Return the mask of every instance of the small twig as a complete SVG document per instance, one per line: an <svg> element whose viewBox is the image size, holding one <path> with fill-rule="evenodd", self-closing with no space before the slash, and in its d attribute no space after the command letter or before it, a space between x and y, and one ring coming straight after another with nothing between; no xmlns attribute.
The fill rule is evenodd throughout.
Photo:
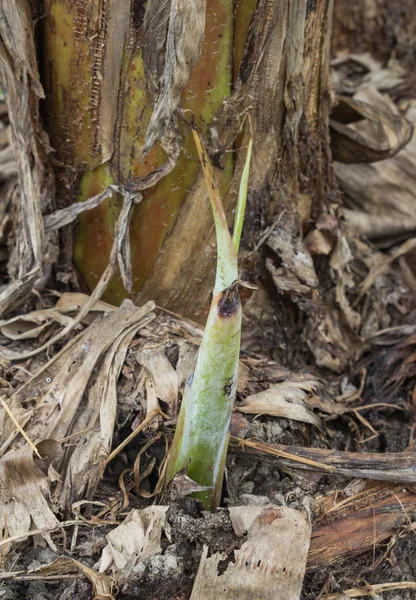
<svg viewBox="0 0 416 600"><path fill-rule="evenodd" d="M4 580L11 579L18 581L34 581L38 580L45 581L55 581L68 580L83 579L85 576L81 573L66 574L54 575L32 575L23 571L17 571L13 572L0 573L0 580Z"/></svg>
<svg viewBox="0 0 416 600"><path fill-rule="evenodd" d="M67 520L69 521L64 521L55 526L47 528L31 530L31 531L20 534L15 535L0 541L0 547L1 547L7 544L25 540L28 538L38 534L42 535L46 533L50 533L56 531L65 527L76 525L80 525L82 523L77 520ZM88 525L88 522L83 524Z"/></svg>
<svg viewBox="0 0 416 600"><path fill-rule="evenodd" d="M15 426L21 434L32 449L41 460L43 460L43 458L40 454L35 445L30 439L16 419L10 409L7 405L3 398L0 398L0 402L7 413L9 417Z"/></svg>

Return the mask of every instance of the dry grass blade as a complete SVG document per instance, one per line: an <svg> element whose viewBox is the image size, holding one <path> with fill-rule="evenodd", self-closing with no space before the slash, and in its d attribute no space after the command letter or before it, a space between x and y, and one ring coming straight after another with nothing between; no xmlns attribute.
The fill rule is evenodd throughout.
<svg viewBox="0 0 416 600"><path fill-rule="evenodd" d="M92 583L94 594L93 600L115 600L114 591L114 582L111 577L98 573L94 570L74 559L67 557L62 557L49 564L31 569L23 574L21 571L17 572L19 579L30 580L34 580L44 578L47 580L53 578L65 578L69 575L75 573L80 573L86 577ZM13 579L13 576L6 579Z"/></svg>
<svg viewBox="0 0 416 600"><path fill-rule="evenodd" d="M375 594L379 594L384 592L400 590L416 590L416 582L404 582L392 582L372 585L366 584L361 588L355 588L346 590L339 594L333 594L322 596L322 600L344 600L348 598L370 597L373 598Z"/></svg>
<svg viewBox="0 0 416 600"><path fill-rule="evenodd" d="M0 547L10 544L26 540L31 537L39 535L44 536L45 534L49 534L58 531L67 527L78 526L83 523L78 520L69 520L60 522L53 527L40 529L34 529L28 532L22 534L18 534L7 538L0 541ZM8 575L4 574L0 575L0 579L4 579L8 578ZM89 525L88 523L84 523L85 527Z"/></svg>

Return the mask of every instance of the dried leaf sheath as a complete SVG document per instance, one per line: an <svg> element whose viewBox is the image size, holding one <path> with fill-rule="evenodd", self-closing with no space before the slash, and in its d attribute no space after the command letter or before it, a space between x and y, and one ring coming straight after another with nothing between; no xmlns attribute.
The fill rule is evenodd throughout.
<svg viewBox="0 0 416 600"><path fill-rule="evenodd" d="M169 458L167 472L167 481L171 480L181 469L186 469L186 475L203 489L194 494L202 501L205 508L214 510L219 504L225 461L229 438L229 428L236 390L241 332L241 307L238 290L237 244L233 244L228 228L221 200L215 184L212 166L197 134L194 130L193 134L202 165L210 197L215 223L217 239L217 272L213 299L200 348L193 378L186 386L177 427ZM242 184L238 202L237 213L241 213L240 208L245 205L247 186ZM247 169L250 157L248 152L246 164Z"/></svg>

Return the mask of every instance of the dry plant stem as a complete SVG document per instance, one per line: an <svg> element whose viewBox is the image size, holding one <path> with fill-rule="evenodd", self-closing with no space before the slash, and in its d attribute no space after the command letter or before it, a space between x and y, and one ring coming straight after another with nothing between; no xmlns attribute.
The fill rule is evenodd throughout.
<svg viewBox="0 0 416 600"><path fill-rule="evenodd" d="M82 202L75 203L66 208L58 210L51 214L44 217L44 222L45 232L57 230L71 223L83 212L87 210L90 210L98 206L104 201L110 197L116 192L119 193L119 189L115 186L110 185L102 192Z"/></svg>
<svg viewBox="0 0 416 600"><path fill-rule="evenodd" d="M266 445L269 447L264 451L268 453L279 457L288 459L308 466L316 469L332 472L336 469L335 468L322 462L318 462L304 457L300 457L286 451ZM237 438L231 437L231 443L233 447L252 448L260 451L264 443L251 440L240 440Z"/></svg>
<svg viewBox="0 0 416 600"><path fill-rule="evenodd" d="M53 528L43 529L35 529L30 531L23 534L13 536L0 541L0 547L4 546L10 543L19 542L25 540L29 537L42 534L46 532L51 533L65 527L84 525L85 526L91 525L87 522L83 522L78 520L69 520L61 522L57 526ZM96 524L93 525L96 526Z"/></svg>
<svg viewBox="0 0 416 600"><path fill-rule="evenodd" d="M365 552L375 551L376 547L387 540L393 535L399 536L411 531L410 520L414 517L416 509L416 495L412 486L392 485L376 482L369 482L363 490L338 502L339 492L335 491L328 496L322 496L315 499L314 511L316 515L313 526L308 558L308 571L312 572L336 563L343 559L356 556ZM394 537L390 544L394 544Z"/></svg>
<svg viewBox="0 0 416 600"><path fill-rule="evenodd" d="M202 166L213 212L217 242L217 269L212 303L202 340L193 377L186 385L174 438L169 455L166 473L167 483L181 470L186 470L186 474L200 489L193 494L200 499L206 509L215 510L219 503L229 438L229 428L236 391L241 332L241 307L238 290L238 274L237 255L241 234L247 191L251 146L250 142L237 206L234 239L230 235L219 191L215 182L213 168L197 132L192 131Z"/></svg>
<svg viewBox="0 0 416 600"><path fill-rule="evenodd" d="M270 460L274 460L272 456L281 457L280 463L282 467L304 469L313 471L320 470L338 475L383 481L406 483L416 483L416 454L407 452L390 453L386 454L366 453L356 453L314 448L307 448L268 444L257 440L242 440L238 438L231 437L231 447L234 452L261 455L265 457L270 456Z"/></svg>

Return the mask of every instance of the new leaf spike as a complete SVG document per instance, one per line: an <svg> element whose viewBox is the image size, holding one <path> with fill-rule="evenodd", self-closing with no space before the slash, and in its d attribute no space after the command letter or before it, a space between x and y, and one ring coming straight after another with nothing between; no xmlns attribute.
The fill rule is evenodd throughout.
<svg viewBox="0 0 416 600"><path fill-rule="evenodd" d="M236 213L236 226L233 240L229 232L220 196L214 180L214 172L208 156L197 133L194 129L193 135L201 162L208 190L215 223L217 242L217 272L213 298L198 356L195 371L186 385L175 435L168 459L166 479L168 483L180 470L186 469L186 475L204 490L192 494L200 499L206 509L215 510L219 503L229 438L229 429L236 390L241 332L241 306L238 291L238 274L237 255L241 234L247 191L247 186L251 147L250 143L242 180Z"/></svg>

